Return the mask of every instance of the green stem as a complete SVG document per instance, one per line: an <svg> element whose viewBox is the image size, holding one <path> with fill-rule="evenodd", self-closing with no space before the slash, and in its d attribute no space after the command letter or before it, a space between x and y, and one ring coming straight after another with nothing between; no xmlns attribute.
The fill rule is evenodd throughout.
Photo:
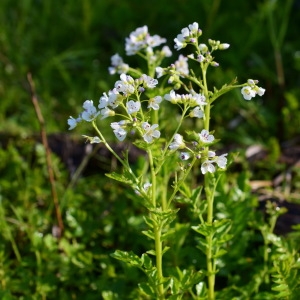
<svg viewBox="0 0 300 300"><path fill-rule="evenodd" d="M164 294L163 280L162 263L162 246L161 235L162 231L161 227L155 227L154 230L155 244L156 260L157 276L158 280L158 284L157 289L158 299L162 300L165 299Z"/></svg>
<svg viewBox="0 0 300 300"><path fill-rule="evenodd" d="M163 244L161 240L162 231L162 227L159 221L158 223L153 229L155 241L156 266L157 270L157 277L158 281L157 290L158 299L165 299L164 296L163 276L162 259L162 252ZM157 200L156 202L157 194L157 190L156 185L157 185L155 169L154 164L153 155L151 149L150 149L146 152L148 153L149 161L151 176L152 202L153 207L156 208L157 206ZM163 208L161 203L158 203L159 207Z"/></svg>
<svg viewBox="0 0 300 300"><path fill-rule="evenodd" d="M184 182L189 174L190 174L191 170L195 163L197 159L195 156L190 164L189 168L186 170L184 174L176 184L175 183L174 189L172 194L168 200L167 207L169 207L173 199L180 188L181 186Z"/></svg>
<svg viewBox="0 0 300 300"><path fill-rule="evenodd" d="M215 280L215 264L214 260L212 256L213 246L213 234L211 234L206 238L207 242L206 259L207 264L208 278L208 300L214 300L215 298L214 294ZM213 222L213 213L214 193L214 188L212 191L210 187L210 181L209 183L210 178L209 174L205 174L205 189L207 200L207 224L212 226Z"/></svg>
<svg viewBox="0 0 300 300"><path fill-rule="evenodd" d="M152 187L151 185L152 192L152 196L151 194L152 200L153 209L154 208L156 208L156 177L154 165L152 152L151 149L147 151L149 159L149 162L151 174L151 181Z"/></svg>
<svg viewBox="0 0 300 300"><path fill-rule="evenodd" d="M202 68L203 84L203 93L207 101L207 105L205 105L205 109L204 114L205 112L204 126L204 130L205 128L208 132L209 131L210 119L210 115L211 105L208 96L208 89L207 85L206 74L207 66L203 66Z"/></svg>
<svg viewBox="0 0 300 300"><path fill-rule="evenodd" d="M183 109L181 117L177 127L172 136L169 140L165 147L161 156L161 162L156 168L156 173L157 175L161 168L164 164L166 160L165 161L165 156L168 150L169 146L173 140L175 135L176 134L177 134L181 126L184 119L185 115L189 108L189 106L187 105L185 105L184 109Z"/></svg>
<svg viewBox="0 0 300 300"><path fill-rule="evenodd" d="M94 120L92 123L92 124L97 133L101 140L101 142L103 142L105 146L116 158L130 174L132 177L134 181L134 183L138 183L138 179L137 178L131 169L128 163L127 161L127 163L119 157L119 156L110 146L107 142L102 134L98 128Z"/></svg>
<svg viewBox="0 0 300 300"><path fill-rule="evenodd" d="M208 300L215 300L215 261L213 257L213 235L212 233L206 238L207 242L206 259L207 265L208 279L207 277L208 283ZM214 179L214 187L215 188L211 189L211 181L210 183L211 175L209 174L205 174L204 178L205 192L207 200L207 224L212 226L214 213L213 208L215 189L216 184ZM207 100L207 104L205 107L205 111L204 128L209 132L210 124L210 117L211 103L208 96L208 90L206 76L207 65L202 65L203 87L203 93ZM209 150L209 146L206 149L207 153Z"/></svg>

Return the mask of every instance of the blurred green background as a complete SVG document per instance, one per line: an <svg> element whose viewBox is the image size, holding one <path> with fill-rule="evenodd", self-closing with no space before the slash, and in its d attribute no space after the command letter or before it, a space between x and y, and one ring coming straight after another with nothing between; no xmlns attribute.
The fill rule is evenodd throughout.
<svg viewBox="0 0 300 300"><path fill-rule="evenodd" d="M39 124L32 104L27 74L31 73L35 83L39 102L46 124L47 133L71 136L67 124L68 115L76 116L80 112L83 101L89 98L97 101L102 94L110 89L118 77L109 75L110 57L117 52L124 58L125 62L137 66L140 60L135 57L126 57L124 49L125 38L138 27L147 25L150 33L167 38L167 43L173 52L172 63L178 56L173 41L182 28L197 21L203 31L203 43L212 38L231 45L229 50L217 53L216 60L221 65L210 72L210 81L218 87L236 77L241 83L250 78L259 80L259 86L266 88L266 94L249 102L244 100L238 90L225 96L213 113L213 124L225 147L261 144L271 152L271 161L264 166L260 178L268 178L286 166L276 166L282 146L288 142L294 146L299 146L300 125L300 0L223 1L219 0L156 0L152 1L86 0L24 0L20 1L0 0L0 237L0 298L5 300L16 299L99 299L100 293L104 299L115 299L110 292L102 292L107 289L126 296L140 274L116 263L109 255L115 249L144 249L146 241L139 236L143 221L140 216L140 209L125 189L107 182L102 174L82 178L70 189L70 170L53 154L53 163L65 226L64 238L58 243L52 233L55 222L43 147L36 139L39 133ZM71 133L81 139L82 130ZM300 188L296 182L295 187L298 193ZM189 248L185 253L195 253Z"/></svg>

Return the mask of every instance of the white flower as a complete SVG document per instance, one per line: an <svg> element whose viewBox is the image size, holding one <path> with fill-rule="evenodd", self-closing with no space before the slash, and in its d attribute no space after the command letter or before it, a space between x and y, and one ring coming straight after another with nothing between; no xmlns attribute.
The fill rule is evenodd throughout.
<svg viewBox="0 0 300 300"><path fill-rule="evenodd" d="M108 117L116 115L114 114L116 113L112 110L106 107L104 108L100 111L101 117L102 115L101 119L104 119Z"/></svg>
<svg viewBox="0 0 300 300"><path fill-rule="evenodd" d="M147 122L143 122L142 125L142 127L145 131L145 135L144 133L143 138L147 143L151 143L153 140L153 138L159 138L160 136L160 131L156 130L156 129L158 126L158 124L153 124L152 126L148 123Z"/></svg>
<svg viewBox="0 0 300 300"><path fill-rule="evenodd" d="M254 90L249 86L244 86L241 90L241 92L245 100L251 100L254 96L255 98L256 93L255 90Z"/></svg>
<svg viewBox="0 0 300 300"><path fill-rule="evenodd" d="M149 99L148 102L148 107L146 108L151 108L155 110L158 110L159 109L159 105L162 101L163 100L161 96L156 96L154 97Z"/></svg>
<svg viewBox="0 0 300 300"><path fill-rule="evenodd" d="M186 47L188 39L189 39L190 33L189 29L186 27L181 30L181 34L178 34L176 38L174 39L175 45L175 49L179 50L185 47Z"/></svg>
<svg viewBox="0 0 300 300"><path fill-rule="evenodd" d="M147 182L148 183L144 183L143 188L145 191L146 193L148 190L152 185L151 183Z"/></svg>
<svg viewBox="0 0 300 300"><path fill-rule="evenodd" d="M157 78L159 78L163 76L165 74L166 74L165 70L161 67L156 67L156 69L155 69L157 74Z"/></svg>
<svg viewBox="0 0 300 300"><path fill-rule="evenodd" d="M170 93L165 95L164 98L165 100L169 101L174 104L176 104L178 101L178 96L173 89L172 91L171 89Z"/></svg>
<svg viewBox="0 0 300 300"><path fill-rule="evenodd" d="M199 28L199 24L197 22L193 22L195 23L188 25L188 27L190 30L190 34L196 34L198 32Z"/></svg>
<svg viewBox="0 0 300 300"><path fill-rule="evenodd" d="M199 49L203 54L207 52L208 50L208 46L206 44L202 43L200 44L199 45Z"/></svg>
<svg viewBox="0 0 300 300"><path fill-rule="evenodd" d="M174 39L175 44L174 48L178 50L179 50L186 47L187 44L186 43L184 40L184 38L178 35L177 38Z"/></svg>
<svg viewBox="0 0 300 300"><path fill-rule="evenodd" d="M206 59L205 58L202 54L199 54L197 57L197 61L201 63L202 62Z"/></svg>
<svg viewBox="0 0 300 300"><path fill-rule="evenodd" d="M166 57L171 57L172 56L172 52L168 46L164 46L161 51L162 54Z"/></svg>
<svg viewBox="0 0 300 300"><path fill-rule="evenodd" d="M147 45L153 48L154 47L161 45L161 44L166 42L166 39L159 36L160 35L156 35L152 36L148 35L146 37L146 41Z"/></svg>
<svg viewBox="0 0 300 300"><path fill-rule="evenodd" d="M196 105L202 106L200 105L205 105L207 104L206 99L206 98L203 94L199 94L195 93L192 89L193 98L195 101Z"/></svg>
<svg viewBox="0 0 300 300"><path fill-rule="evenodd" d="M135 54L142 49L146 47L147 43L146 44L146 40L148 33L148 28L147 26L143 26L138 28L129 35L129 38L126 38L125 48L127 56L128 55L133 55Z"/></svg>
<svg viewBox="0 0 300 300"><path fill-rule="evenodd" d="M201 141L205 143L210 143L214 140L214 136L209 134L209 132L207 130L203 129L199 135Z"/></svg>
<svg viewBox="0 0 300 300"><path fill-rule="evenodd" d="M210 158L215 157L216 153L213 151L209 150L208 153L208 157Z"/></svg>
<svg viewBox="0 0 300 300"><path fill-rule="evenodd" d="M124 97L120 94L119 93L116 89L111 90L113 91L109 91L108 104L110 106L113 108L119 107L117 106L122 102L123 98ZM98 107L100 108L99 105Z"/></svg>
<svg viewBox="0 0 300 300"><path fill-rule="evenodd" d="M211 161L207 160L203 162L201 166L201 170L202 174L206 174L207 172L212 173L216 172L215 171L215 167L212 163Z"/></svg>
<svg viewBox="0 0 300 300"><path fill-rule="evenodd" d="M142 77L143 82L145 87L148 88L154 88L158 83L157 79L151 78L153 77L148 76L145 74L143 74Z"/></svg>
<svg viewBox="0 0 300 300"><path fill-rule="evenodd" d="M87 139L85 140L88 141L92 144L96 143L100 143L102 142L100 138L98 136L92 137L84 135L82 136Z"/></svg>
<svg viewBox="0 0 300 300"><path fill-rule="evenodd" d="M174 150L181 149L185 148L185 144L183 140L183 136L179 134L175 134L174 136L174 140L173 141L169 146L170 150Z"/></svg>
<svg viewBox="0 0 300 300"><path fill-rule="evenodd" d="M200 106L196 107L191 111L189 115L190 117L203 118L204 114L200 107L198 107Z"/></svg>
<svg viewBox="0 0 300 300"><path fill-rule="evenodd" d="M122 80L118 80L115 84L115 89L119 92L121 92L125 94L125 95L132 94L133 94L135 89L134 84L134 79L129 75L125 75L127 74L123 73L120 75L120 79Z"/></svg>
<svg viewBox="0 0 300 300"><path fill-rule="evenodd" d="M136 101L131 100L127 102L126 105L127 110L128 114L132 114L137 112L139 111L141 107L141 103L138 101L134 102Z"/></svg>
<svg viewBox="0 0 300 300"><path fill-rule="evenodd" d="M187 60L188 62L188 58L180 54L178 60L174 63L175 67L175 69L179 72L184 74L187 75L189 74L189 70Z"/></svg>
<svg viewBox="0 0 300 300"><path fill-rule="evenodd" d="M101 109L107 106L108 104L109 97L108 96L104 91L103 96L100 97L99 102L98 108Z"/></svg>
<svg viewBox="0 0 300 300"><path fill-rule="evenodd" d="M229 154L225 153L227 154L222 154L222 155L217 157L215 161L216 161L217 165L221 168L225 168L227 163L227 158L225 157Z"/></svg>
<svg viewBox="0 0 300 300"><path fill-rule="evenodd" d="M149 130L151 126L148 122L143 122L141 125L144 130Z"/></svg>
<svg viewBox="0 0 300 300"><path fill-rule="evenodd" d="M265 89L260 87L257 87L256 93L260 96L263 96L265 92Z"/></svg>
<svg viewBox="0 0 300 300"><path fill-rule="evenodd" d="M76 119L75 119L71 116L70 116L67 122L70 127L69 126L69 130L70 130L74 129L77 125L78 123L82 121L83 120L79 117Z"/></svg>
<svg viewBox="0 0 300 300"><path fill-rule="evenodd" d="M127 73L129 69L129 65L124 63L122 57L118 55L120 54L116 54L111 57L111 62L112 66L107 69L109 69L109 73L112 75L116 73L122 74L123 73Z"/></svg>
<svg viewBox="0 0 300 300"><path fill-rule="evenodd" d="M191 156L189 152L181 152L179 155L180 159L183 160L188 160Z"/></svg>
<svg viewBox="0 0 300 300"><path fill-rule="evenodd" d="M128 55L133 55L140 51L141 50L147 48L152 48L160 45L161 44L166 42L166 39L161 37L157 35L151 36L148 32L148 28L147 26L143 26L138 28L129 35L129 38L126 38L125 48L127 56Z"/></svg>
<svg viewBox="0 0 300 300"><path fill-rule="evenodd" d="M125 138L127 134L127 131L122 127L126 126L126 121L124 120L117 122L110 123L112 124L110 126L114 129L113 131L115 135L119 141L123 141Z"/></svg>
<svg viewBox="0 0 300 300"><path fill-rule="evenodd" d="M81 115L82 119L89 122L94 120L100 113L93 104L93 101L91 100L86 100L83 104L84 111L83 111Z"/></svg>

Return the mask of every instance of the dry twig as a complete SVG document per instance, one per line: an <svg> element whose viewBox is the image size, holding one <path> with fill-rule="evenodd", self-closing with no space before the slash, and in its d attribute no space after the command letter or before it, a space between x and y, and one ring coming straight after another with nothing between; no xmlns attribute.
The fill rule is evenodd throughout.
<svg viewBox="0 0 300 300"><path fill-rule="evenodd" d="M29 83L30 87L31 97L35 110L40 127L42 142L46 152L46 157L47 167L49 178L49 179L51 186L51 192L54 205L57 222L58 222L59 232L57 235L59 237L62 235L64 227L61 213L55 184L54 172L53 171L51 156L51 151L48 144L47 136L46 132L45 123L42 113L39 106L36 94L34 81L33 81L31 73L27 73L27 79Z"/></svg>

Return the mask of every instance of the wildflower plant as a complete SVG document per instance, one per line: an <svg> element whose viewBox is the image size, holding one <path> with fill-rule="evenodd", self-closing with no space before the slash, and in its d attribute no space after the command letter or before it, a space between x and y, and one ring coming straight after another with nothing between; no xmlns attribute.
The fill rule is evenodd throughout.
<svg viewBox="0 0 300 300"><path fill-rule="evenodd" d="M180 54L177 60L169 66L163 66L164 58L173 56L170 48L164 44L167 40L157 35L150 35L147 26L138 28L130 34L125 43L125 51L128 56L137 55L146 62L147 69L143 71L129 66L119 54L112 55L109 74L118 74L119 78L109 92L104 92L97 103L87 99L83 104L83 110L76 118L70 117L68 121L70 131L83 122L89 122L94 129L96 136L83 136L92 143L103 143L122 165L122 173L111 173L106 175L130 187L141 205L147 210L144 220L147 227L143 234L153 241L153 247L142 254L117 250L112 256L142 270L146 275L148 281L139 283L140 295L146 295L152 299L181 299L187 295L191 299L215 299L215 281L218 270L218 259L226 253L225 246L232 237L230 233L231 220L217 218L214 212L215 191L219 180L228 165L227 153L217 154L215 146L219 139L218 134L210 126L212 108L222 95L234 89L240 89L245 100L250 100L257 95L262 96L265 90L257 85L259 81L250 79L246 83L238 84L236 80L219 88L209 86L207 79L208 70L219 66L214 57L214 52L228 49L230 45L210 38L206 44L201 39L202 32L198 23L194 22L181 30L174 40L177 52L186 47L192 52L186 56ZM171 272L164 264L164 257L170 248L172 239L176 238L175 221L179 211L177 203L183 200L198 217L197 224L190 227L198 238L198 244L194 244L206 259L206 267L197 266L192 270L176 264ZM130 164L126 154L120 155L115 152L101 130L101 119L111 119L110 127L117 140L122 142L129 138L135 146L143 150L147 155L144 168L135 171ZM195 121L194 130L186 130L185 123L187 119ZM197 65L192 70L189 65ZM195 175L200 178L195 181Z"/></svg>

